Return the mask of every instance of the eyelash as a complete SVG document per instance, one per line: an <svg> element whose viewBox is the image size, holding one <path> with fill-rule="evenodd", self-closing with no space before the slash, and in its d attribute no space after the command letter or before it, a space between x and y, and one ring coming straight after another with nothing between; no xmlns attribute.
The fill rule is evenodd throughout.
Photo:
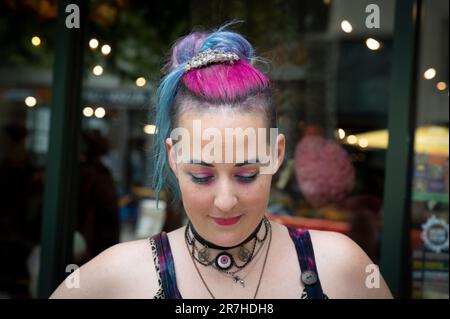
<svg viewBox="0 0 450 319"><path fill-rule="evenodd" d="M196 183L201 184L205 184L209 182L210 182L213 177L212 176L204 177L198 178L200 177L195 177L193 174L189 173L193 182ZM253 182L256 178L258 174L258 173L253 174L255 175L247 176L242 176L238 175L236 176L239 181L244 183L248 183Z"/></svg>

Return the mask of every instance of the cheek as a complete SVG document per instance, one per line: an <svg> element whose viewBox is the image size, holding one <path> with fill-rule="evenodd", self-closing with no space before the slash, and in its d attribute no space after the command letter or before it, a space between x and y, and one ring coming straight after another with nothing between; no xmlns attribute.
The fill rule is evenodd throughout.
<svg viewBox="0 0 450 319"><path fill-rule="evenodd" d="M179 182L183 204L186 210L187 211L191 211L191 207L198 212L206 208L211 205L213 201L211 197L212 192L208 186L197 185L191 181L190 177L180 177Z"/></svg>
<svg viewBox="0 0 450 319"><path fill-rule="evenodd" d="M269 197L271 185L271 175L261 175L255 182L248 184L242 184L239 186L240 196L240 200L244 205L259 207L264 206L267 202Z"/></svg>

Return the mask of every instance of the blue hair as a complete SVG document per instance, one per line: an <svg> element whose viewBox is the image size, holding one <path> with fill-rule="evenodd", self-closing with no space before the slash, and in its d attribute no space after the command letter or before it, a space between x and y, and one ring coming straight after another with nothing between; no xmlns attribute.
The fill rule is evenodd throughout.
<svg viewBox="0 0 450 319"><path fill-rule="evenodd" d="M153 189L156 195L157 209L159 204L160 194L164 186L164 180L167 180L168 185L178 198L180 194L177 180L168 163L168 159L165 144L165 140L169 137L172 128L171 107L173 103L180 84L180 80L184 72L184 65L179 67L171 72L163 78L157 92L156 128L156 140L153 149L153 154L155 159L152 180Z"/></svg>
<svg viewBox="0 0 450 319"><path fill-rule="evenodd" d="M221 27L206 38L203 44L200 49L200 53L201 52L208 49L208 48L227 51L228 52L232 52L238 54L242 60L242 58L246 60L246 62L250 62L253 57L254 59L254 51L251 45L244 37L237 33L228 31L222 31L226 28L231 24L233 24L236 22L231 22Z"/></svg>

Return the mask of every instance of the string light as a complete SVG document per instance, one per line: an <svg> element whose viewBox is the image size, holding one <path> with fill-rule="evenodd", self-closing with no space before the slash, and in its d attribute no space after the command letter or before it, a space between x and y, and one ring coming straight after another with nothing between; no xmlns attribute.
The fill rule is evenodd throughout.
<svg viewBox="0 0 450 319"><path fill-rule="evenodd" d="M439 91L443 91L447 88L447 84L445 82L441 81L437 83L436 86Z"/></svg>
<svg viewBox="0 0 450 319"><path fill-rule="evenodd" d="M347 142L350 144L355 144L357 141L357 137L354 135L349 135L347 138Z"/></svg>
<svg viewBox="0 0 450 319"><path fill-rule="evenodd" d="M32 96L29 96L25 98L25 104L29 107L33 107L37 104L37 100L36 98Z"/></svg>
<svg viewBox="0 0 450 319"><path fill-rule="evenodd" d="M144 133L152 135L155 134L156 130L156 126L154 125L148 124L146 125L145 125L143 129Z"/></svg>
<svg viewBox="0 0 450 319"><path fill-rule="evenodd" d="M89 45L91 49L96 49L99 45L99 41L96 39L94 38L89 41Z"/></svg>
<svg viewBox="0 0 450 319"><path fill-rule="evenodd" d="M351 33L353 29L352 26L348 20L343 20L340 25L342 30L346 33Z"/></svg>
<svg viewBox="0 0 450 319"><path fill-rule="evenodd" d="M111 50L111 47L107 44L106 44L101 47L101 51L103 55L107 55L110 54Z"/></svg>
<svg viewBox="0 0 450 319"><path fill-rule="evenodd" d="M94 75L99 76L103 74L103 67L99 65L96 65L93 69L92 71Z"/></svg>
<svg viewBox="0 0 450 319"><path fill-rule="evenodd" d="M140 87L141 87L145 86L146 82L146 79L144 77L140 77L136 79L136 85Z"/></svg>
<svg viewBox="0 0 450 319"><path fill-rule="evenodd" d="M378 50L381 46L380 42L372 38L368 38L366 41L366 46L371 50Z"/></svg>
<svg viewBox="0 0 450 319"><path fill-rule="evenodd" d="M85 107L83 110L83 115L87 117L91 117L94 113L94 112L93 108L89 107Z"/></svg>
<svg viewBox="0 0 450 319"><path fill-rule="evenodd" d="M429 80L433 79L436 75L436 70L434 68L431 68L427 69L424 73L424 78L428 80Z"/></svg>
<svg viewBox="0 0 450 319"><path fill-rule="evenodd" d="M102 107L100 107L96 109L94 113L97 118L103 118L105 116L106 112L104 108Z"/></svg>
<svg viewBox="0 0 450 319"><path fill-rule="evenodd" d="M36 36L33 36L31 40L32 45L34 46L38 46L41 44L41 40L40 37Z"/></svg>
<svg viewBox="0 0 450 319"><path fill-rule="evenodd" d="M362 138L358 141L358 145L362 148L366 148L369 144L367 139L363 138Z"/></svg>

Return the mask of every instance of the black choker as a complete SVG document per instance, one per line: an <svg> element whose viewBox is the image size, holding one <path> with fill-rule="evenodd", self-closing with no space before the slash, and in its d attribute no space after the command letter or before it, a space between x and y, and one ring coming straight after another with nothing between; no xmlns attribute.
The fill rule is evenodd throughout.
<svg viewBox="0 0 450 319"><path fill-rule="evenodd" d="M259 231L261 227L263 222L265 221L266 217L264 217L253 232L242 242L236 245L228 247L222 246L217 245L208 241L199 235L195 229L190 221L189 222L187 226L192 232L194 237L199 243L212 249L221 250L229 250L238 247L247 243L253 239Z"/></svg>
<svg viewBox="0 0 450 319"><path fill-rule="evenodd" d="M190 252L192 256L196 261L205 266L212 266L222 272L226 272L234 266L238 269L237 272L244 268L259 252L270 231L270 224L265 216L249 237L239 244L231 247L224 247L208 242L197 233L190 222L188 224L185 231L185 239L187 244L192 247L191 252ZM239 247L238 258L244 264L237 264L231 254L225 251ZM265 227L265 232L263 238L259 239L257 235L263 223ZM211 261L210 256L210 249L223 250L214 257ZM253 240L251 251L243 245ZM196 241L204 246L200 248L196 247ZM260 244L255 254L255 249L258 242ZM196 250L198 256L195 255ZM192 237L190 234L192 231Z"/></svg>

